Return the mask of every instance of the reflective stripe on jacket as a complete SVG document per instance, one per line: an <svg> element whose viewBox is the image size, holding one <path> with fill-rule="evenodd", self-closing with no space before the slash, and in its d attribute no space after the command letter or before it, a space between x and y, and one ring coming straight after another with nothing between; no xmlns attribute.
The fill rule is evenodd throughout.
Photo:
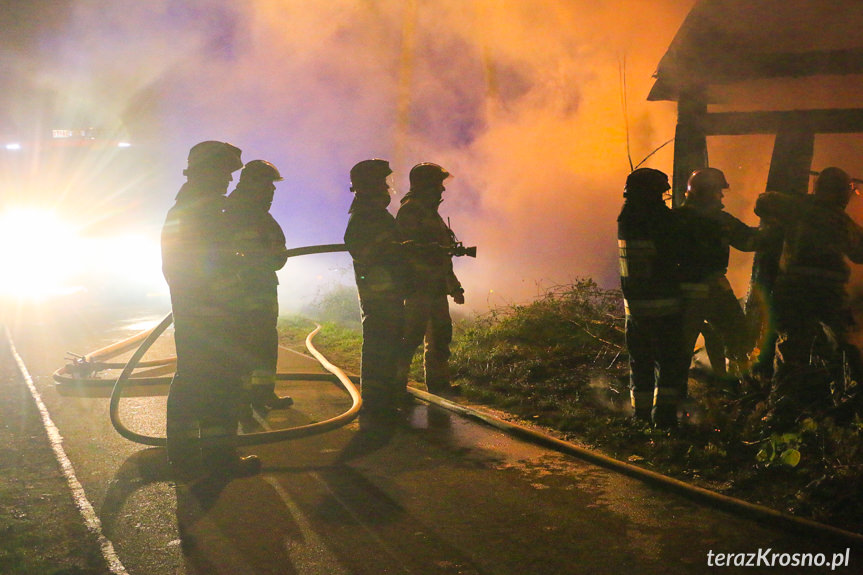
<svg viewBox="0 0 863 575"><path fill-rule="evenodd" d="M684 241L684 237L676 215L662 202L637 202L627 199L618 218L618 240L621 286L627 308L630 313L657 316L680 312L680 286L679 267Z"/></svg>

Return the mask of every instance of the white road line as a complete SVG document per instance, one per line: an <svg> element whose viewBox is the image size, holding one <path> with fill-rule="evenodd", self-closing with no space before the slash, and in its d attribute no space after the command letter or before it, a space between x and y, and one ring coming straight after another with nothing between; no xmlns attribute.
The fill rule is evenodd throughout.
<svg viewBox="0 0 863 575"><path fill-rule="evenodd" d="M273 488L292 516L302 536L299 541L288 538L285 542L286 551L292 557L294 569L300 574L314 574L325 573L329 575L348 575L349 573L314 530L299 508L280 484L276 478L267 475L262 478Z"/></svg>
<svg viewBox="0 0 863 575"><path fill-rule="evenodd" d="M354 520L357 525L371 538L377 543L381 550L385 553L397 563L405 573L410 573L408 566L400 559L398 555L387 542L371 529L366 522L362 520L348 503L333 490L330 486L319 474L312 472L311 476L317 480L321 485L341 506Z"/></svg>
<svg viewBox="0 0 863 575"><path fill-rule="evenodd" d="M86 527L95 537L101 549L102 554L112 574L121 575L129 575L116 552L112 543L103 533L101 522L92 505L87 498L83 487L77 478L72 464L62 447L63 439L58 429L53 422L47 409L23 361L15 347L7 327L6 336L10 352L17 364L20 373L27 385L39 411L53 451L69 486L74 500L84 520Z"/></svg>
<svg viewBox="0 0 863 575"><path fill-rule="evenodd" d="M301 357L312 360L316 363L318 363L316 359L312 356L306 353L299 351L295 350L295 349L279 345L279 349L288 352L298 355Z"/></svg>

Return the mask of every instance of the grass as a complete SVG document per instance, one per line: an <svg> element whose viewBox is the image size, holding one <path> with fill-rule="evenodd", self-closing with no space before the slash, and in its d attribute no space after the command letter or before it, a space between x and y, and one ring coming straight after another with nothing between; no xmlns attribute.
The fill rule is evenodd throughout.
<svg viewBox="0 0 863 575"><path fill-rule="evenodd" d="M358 325L346 325L332 321L326 321L320 324L323 329L314 337L314 345L321 350L326 350L325 354L330 361L350 372L360 374L360 353L362 342L362 334L361 329ZM280 343L287 346L303 347L306 336L320 323L302 316L291 315L279 318L279 325Z"/></svg>
<svg viewBox="0 0 863 575"><path fill-rule="evenodd" d="M768 382L749 377L736 385L692 373L683 426L671 434L635 422L629 417L628 375L623 328L622 298L618 291L603 289L587 278L568 285L555 287L529 304L496 309L481 316L455 322L451 366L454 381L462 386L464 400L487 405L546 428L562 438L595 448L602 453L713 490L794 515L813 519L858 533L863 532L863 503L858 485L863 484L863 424L858 415L838 424L831 411L813 411L779 434L766 428ZM315 340L319 348L336 362L358 371L361 334L359 327L329 322ZM285 319L282 326L285 342L305 335L309 320ZM413 377L422 382L422 371L417 357L414 364Z"/></svg>

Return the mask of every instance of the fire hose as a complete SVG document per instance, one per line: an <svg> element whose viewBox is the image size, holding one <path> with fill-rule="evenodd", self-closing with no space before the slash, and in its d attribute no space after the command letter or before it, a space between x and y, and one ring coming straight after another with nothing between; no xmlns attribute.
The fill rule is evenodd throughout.
<svg viewBox="0 0 863 575"><path fill-rule="evenodd" d="M98 369L122 368L122 372L113 383L110 399L109 412L112 425L121 436L134 442L152 446L166 446L166 438L144 435L128 429L120 418L119 407L124 388L132 381L137 385L166 384L171 379L160 374L166 370L171 370L177 358L170 358L145 362L140 361L156 341L173 322L173 314L169 313L155 327L141 332L127 339L82 356L73 356L73 363L57 370L53 376L55 382L72 385L97 381L103 383L111 380L97 380L81 376L86 372ZM277 430L239 434L236 439L237 445L251 445L277 442L305 437L333 430L347 424L357 416L362 405L360 394L350 377L339 368L328 361L312 344L313 337L322 329L320 325L306 337L305 343L308 350L330 374L312 373L277 373L277 379L310 380L338 380L352 398L352 405L347 411L330 419L301 426ZM304 255L345 251L345 244L326 244L288 249L288 258ZM138 348L125 364L94 361L104 356L121 353L132 348L140 342ZM147 367L146 377L132 377L133 372L140 367Z"/></svg>
<svg viewBox="0 0 863 575"><path fill-rule="evenodd" d="M711 491L602 454L588 448L558 439L540 431L501 419L484 411L452 402L419 389L409 387L408 392L420 399L485 423L522 439L560 451L651 484L667 488L697 501L772 525L778 525L805 533L811 532L832 536L858 544L863 540L863 535L788 514ZM119 404L124 388L130 381L132 373L139 367L149 367L148 377L135 377L134 382L139 385L168 383L170 378L154 376L160 371L174 365L176 357L142 363L141 359L157 339L174 321L170 313L155 327L84 356L75 356L76 361L56 371L53 376L55 381L72 385L86 383L87 379L75 374L76 369L92 370L94 365L102 369L123 367L123 371L113 384L110 400L110 416L112 424L120 435L134 442L152 446L166 446L166 438L139 434L126 428L119 416ZM312 340L322 327L318 327L306 337L305 343L308 350L329 373L277 373L277 379L328 380L338 379L352 398L352 406L342 414L324 421L281 430L239 434L236 440L238 445L250 445L272 443L305 437L330 431L347 424L357 416L362 405L360 394L350 377L330 362L313 346ZM345 251L344 243L296 248L288 251L288 257L312 254ZM134 347L138 342L142 342L129 360L124 364L92 361L105 355L122 353Z"/></svg>

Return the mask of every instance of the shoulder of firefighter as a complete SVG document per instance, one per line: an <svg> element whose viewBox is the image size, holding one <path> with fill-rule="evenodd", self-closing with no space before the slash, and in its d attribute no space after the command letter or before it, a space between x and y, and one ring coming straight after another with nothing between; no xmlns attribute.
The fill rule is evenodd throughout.
<svg viewBox="0 0 863 575"><path fill-rule="evenodd" d="M394 257L401 256L403 249L398 238L395 218L385 210L377 211L355 211L350 215L344 236L344 242L353 259L365 263L369 263L379 260L386 260Z"/></svg>
<svg viewBox="0 0 863 575"><path fill-rule="evenodd" d="M846 224L848 243L848 248L846 254L852 262L859 264L863 263L863 227L855 221L846 213Z"/></svg>
<svg viewBox="0 0 863 575"><path fill-rule="evenodd" d="M429 241L440 241L441 228L448 229L446 225L438 211L429 207L423 202L416 200L409 200L401 204L396 216L398 228L416 239L420 239L424 236L428 237Z"/></svg>
<svg viewBox="0 0 863 575"><path fill-rule="evenodd" d="M411 209L410 204L406 204L399 211L396 221L398 233L410 256L435 261L442 263L457 254L455 252L458 243L453 232L437 212L423 209Z"/></svg>

